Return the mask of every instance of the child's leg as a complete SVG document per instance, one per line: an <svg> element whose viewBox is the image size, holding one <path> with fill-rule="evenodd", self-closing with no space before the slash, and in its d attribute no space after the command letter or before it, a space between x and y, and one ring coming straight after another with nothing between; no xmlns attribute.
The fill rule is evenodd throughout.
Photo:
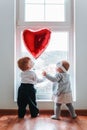
<svg viewBox="0 0 87 130"><path fill-rule="evenodd" d="M59 119L61 110L61 104L57 103L56 103L54 107L54 115L50 117L53 119Z"/></svg>
<svg viewBox="0 0 87 130"><path fill-rule="evenodd" d="M67 106L72 117L72 118L76 118L77 116L77 114L76 114L73 106L72 103L69 103L65 105Z"/></svg>
<svg viewBox="0 0 87 130"><path fill-rule="evenodd" d="M39 109L37 107L36 103L34 99L34 96L33 98L29 97L28 99L29 107L31 115L31 117L36 117L39 113Z"/></svg>
<svg viewBox="0 0 87 130"><path fill-rule="evenodd" d="M35 117L39 114L39 110L37 106L36 97L36 90L32 87L30 92L28 96L28 102L31 115L31 117Z"/></svg>
<svg viewBox="0 0 87 130"><path fill-rule="evenodd" d="M24 91L21 86L20 88L19 86L18 93L17 103L18 107L18 116L19 118L23 118L26 112L26 108L27 104L26 95L25 97Z"/></svg>
<svg viewBox="0 0 87 130"><path fill-rule="evenodd" d="M26 111L26 104L24 107L24 103L22 107L22 105L20 106L19 104L18 111L18 117L20 118L24 118Z"/></svg>

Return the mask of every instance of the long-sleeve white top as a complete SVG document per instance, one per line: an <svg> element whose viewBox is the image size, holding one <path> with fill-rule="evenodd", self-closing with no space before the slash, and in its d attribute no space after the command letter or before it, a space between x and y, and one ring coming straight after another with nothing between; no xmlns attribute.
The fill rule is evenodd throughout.
<svg viewBox="0 0 87 130"><path fill-rule="evenodd" d="M39 79L36 74L33 70L25 70L27 71L22 71L21 74L21 83L25 83L34 84L35 85L37 83L43 82L45 80L43 79Z"/></svg>

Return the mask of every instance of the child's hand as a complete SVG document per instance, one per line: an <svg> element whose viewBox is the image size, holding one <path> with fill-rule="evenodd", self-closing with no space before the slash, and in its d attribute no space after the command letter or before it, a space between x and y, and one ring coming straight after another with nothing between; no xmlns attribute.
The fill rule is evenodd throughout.
<svg viewBox="0 0 87 130"><path fill-rule="evenodd" d="M42 74L44 76L46 76L47 72L46 74L46 71L43 71Z"/></svg>

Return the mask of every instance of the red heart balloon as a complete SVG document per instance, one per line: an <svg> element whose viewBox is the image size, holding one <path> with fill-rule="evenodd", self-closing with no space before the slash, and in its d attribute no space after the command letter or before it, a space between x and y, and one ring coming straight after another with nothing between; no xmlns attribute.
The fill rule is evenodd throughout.
<svg viewBox="0 0 87 130"><path fill-rule="evenodd" d="M47 29L41 29L43 30L34 31L28 30L24 30L23 33L23 37L24 43L28 51L32 54L34 58L38 58L43 52L46 48L49 42L51 31Z"/></svg>

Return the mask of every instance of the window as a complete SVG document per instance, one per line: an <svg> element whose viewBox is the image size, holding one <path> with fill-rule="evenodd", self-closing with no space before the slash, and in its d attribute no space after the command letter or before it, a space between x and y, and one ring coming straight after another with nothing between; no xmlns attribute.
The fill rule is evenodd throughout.
<svg viewBox="0 0 87 130"><path fill-rule="evenodd" d="M25 21L35 21L33 20L38 21L64 21L64 0L53 0L55 1L51 0L49 0L43 1L45 0L40 1L42 0L34 1L36 0L31 1L29 0L25 0ZM58 12L58 17L56 17L56 12ZM53 13L51 13L50 15L51 9ZM29 14L27 13L30 12ZM60 13L61 11L61 15Z"/></svg>
<svg viewBox="0 0 87 130"><path fill-rule="evenodd" d="M16 2L17 7L16 18L16 24L17 22L16 29L16 37L15 56L15 92L15 101L17 97L17 90L19 86L20 81L19 74L20 72L16 64L17 59L18 59L23 56L30 56L35 62L34 70L41 78L41 74L42 70L46 69L49 73L54 75L55 73L55 64L60 60L64 59L69 60L69 61L71 65L70 70L72 87L74 100L75 100L75 68L74 63L75 59L74 44L74 26L73 28L74 22L74 16L73 18L74 12L73 6L75 1L71 0L26 0L20 0ZM35 31L36 30L42 29L43 28L47 28L51 30L51 37L47 48L46 49L38 59L36 61L33 57L26 49L24 45L22 37L22 33L24 29L30 29ZM49 81L47 80L44 82L36 85L37 93L37 100L51 100L52 90L52 83Z"/></svg>
<svg viewBox="0 0 87 130"><path fill-rule="evenodd" d="M25 24L23 23L28 22L28 26L29 24L29 22L36 22L34 23L39 22L64 22L69 24L71 20L71 9L72 11L71 7L72 9L71 5L73 5L72 2L72 0L36 0L38 1L34 0L18 0L20 1L16 3L19 4L19 8L18 13L20 14L16 16L18 16L18 20L17 21L19 25L21 24Z"/></svg>

